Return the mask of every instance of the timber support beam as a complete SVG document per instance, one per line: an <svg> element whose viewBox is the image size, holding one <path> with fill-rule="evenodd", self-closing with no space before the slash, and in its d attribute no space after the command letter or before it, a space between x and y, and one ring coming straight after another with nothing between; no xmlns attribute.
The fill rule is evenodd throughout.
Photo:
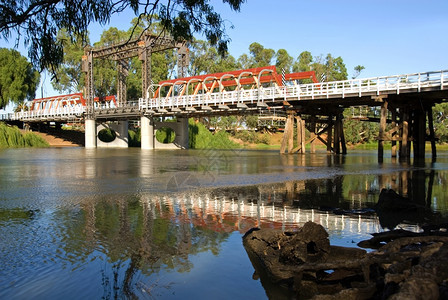
<svg viewBox="0 0 448 300"><path fill-rule="evenodd" d="M307 115L306 119L299 113L293 110L288 110L284 132L281 144L280 153L305 153L305 147L308 143L310 146L310 153L315 153L317 141L319 141L326 146L327 152L332 153L330 152L346 154L347 150L344 135L342 122L343 118L342 111L334 112L327 117L323 116ZM311 135L306 140L306 127ZM294 139L294 128L296 128L296 142ZM336 115L336 122L334 119L333 115Z"/></svg>

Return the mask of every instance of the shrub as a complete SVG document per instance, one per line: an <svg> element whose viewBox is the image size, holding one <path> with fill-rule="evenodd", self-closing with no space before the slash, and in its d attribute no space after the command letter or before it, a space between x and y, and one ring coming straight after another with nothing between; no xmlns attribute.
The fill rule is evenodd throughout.
<svg viewBox="0 0 448 300"><path fill-rule="evenodd" d="M189 119L189 147L192 149L233 149L238 147L239 145L233 142L229 138L229 134L224 131L219 131L213 134L200 122L195 122L194 119Z"/></svg>
<svg viewBox="0 0 448 300"><path fill-rule="evenodd" d="M26 133L24 136L16 126L9 126L4 123L0 123L0 148L4 148L35 147L48 147L49 145L45 140L33 133Z"/></svg>

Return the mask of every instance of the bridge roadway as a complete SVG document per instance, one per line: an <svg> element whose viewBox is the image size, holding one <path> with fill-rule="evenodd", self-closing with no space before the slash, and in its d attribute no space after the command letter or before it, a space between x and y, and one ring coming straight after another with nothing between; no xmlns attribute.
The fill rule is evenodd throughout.
<svg viewBox="0 0 448 300"><path fill-rule="evenodd" d="M345 142L342 130L342 109L355 106L381 106L379 141L379 156L382 157L383 141L400 142L400 156L410 157L409 142L414 141L414 153L424 158L425 141L430 140L435 158L435 140L431 109L434 104L448 101L448 70L440 71L338 81L306 84L298 84L295 80L283 85L274 83L260 83L261 74L251 89L243 89L239 83L233 86L233 90L225 89L225 77L230 78L231 74L225 74L220 78L215 78L215 83L219 81L218 92L211 92L212 88L193 95L188 94L190 81L179 79L173 83L167 96L161 96L162 92L155 92L156 97L149 97L150 91L159 86L154 84L148 88L145 98L123 103L111 102L94 102L94 120L86 118L86 110L85 101L54 97L39 100L39 109L0 115L0 120L31 122L44 122L53 121L58 122L85 121L86 135L86 147L97 147L96 132L100 129L95 122L120 121L141 118L142 138L142 148L154 149L154 130L161 126L154 123L153 117L176 116L180 122L174 131L180 130L181 141L177 144L182 148L188 147L188 118L198 116L249 114L272 108L280 108L290 112L290 118L287 122L281 152L303 152L305 148L304 133L299 148L292 148L293 142L292 130L286 135L287 129L294 125L294 115L298 116L297 121L304 130L305 124L299 116L305 115L309 116L312 138L311 143L317 138L323 141L320 134L334 130L334 139L328 134L327 151L340 153L339 147L342 146L342 153L346 153ZM318 132L316 123L325 124L326 128ZM386 125L389 121L394 124L392 130L386 131ZM123 134L127 136L126 125L120 126ZM118 147L127 147L127 137L121 136L126 143ZM392 113L392 120L387 120L388 111ZM427 122L430 135L425 134Z"/></svg>
<svg viewBox="0 0 448 300"><path fill-rule="evenodd" d="M334 105L341 107L360 106L364 105L373 106L378 106L377 98L383 96L394 97L405 94L411 97L416 96L436 103L441 102L448 98L446 91L448 90L448 70L441 71L379 77L307 84L298 84L283 86L260 87L253 89L215 92L203 94L150 98L142 98L137 101L129 101L123 105L99 105L95 107L95 118L101 120L134 119L143 115L156 116L185 115L189 116L204 115L221 115L247 113L270 107L282 107L289 104L293 106L301 106L304 113L315 112L316 109L323 110L329 106ZM82 119L85 112L85 105L60 106L52 105L46 109L5 114L0 115L0 120L18 120L26 122L67 121L75 119ZM47 98L49 102L53 98Z"/></svg>

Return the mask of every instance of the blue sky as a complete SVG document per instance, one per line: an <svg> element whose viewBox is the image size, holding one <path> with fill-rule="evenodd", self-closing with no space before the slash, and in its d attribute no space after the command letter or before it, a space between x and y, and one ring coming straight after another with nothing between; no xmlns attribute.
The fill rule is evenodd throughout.
<svg viewBox="0 0 448 300"><path fill-rule="evenodd" d="M448 0L429 0L425 1L407 0L378 0L372 1L356 0L247 0L238 13L230 10L221 1L211 0L216 9L226 21L227 33L231 40L229 47L230 54L237 58L244 53L248 53L248 47L253 42L258 42L266 48L285 49L295 58L303 51L309 51L314 56L330 54L334 57L342 57L350 77L353 73L353 68L359 64L365 67L360 77L371 77L441 70L448 69ZM125 30L129 28L132 15L127 12L114 17L108 26L102 27L95 25L90 27L90 39L92 43L99 41L101 32L111 26ZM43 97L56 95L50 85L49 76L44 77ZM0 47L13 47L4 40L0 40ZM25 56L26 51L19 49ZM38 97L42 92L38 91Z"/></svg>

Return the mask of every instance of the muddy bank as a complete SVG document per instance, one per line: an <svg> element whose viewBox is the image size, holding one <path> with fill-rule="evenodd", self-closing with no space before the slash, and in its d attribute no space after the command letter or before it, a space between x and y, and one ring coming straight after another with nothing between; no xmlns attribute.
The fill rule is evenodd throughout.
<svg viewBox="0 0 448 300"><path fill-rule="evenodd" d="M415 233L401 230L375 234L371 240L361 242L359 246L379 249L368 253L365 249L331 246L326 231L322 226L308 221L298 232L284 232L267 229L250 229L243 238L243 244L255 268L254 279L260 278L269 298L280 298L274 295L279 291L269 287L282 286L284 294L301 299L446 299L447 295L448 265L448 237L445 226L432 226L422 233Z"/></svg>

